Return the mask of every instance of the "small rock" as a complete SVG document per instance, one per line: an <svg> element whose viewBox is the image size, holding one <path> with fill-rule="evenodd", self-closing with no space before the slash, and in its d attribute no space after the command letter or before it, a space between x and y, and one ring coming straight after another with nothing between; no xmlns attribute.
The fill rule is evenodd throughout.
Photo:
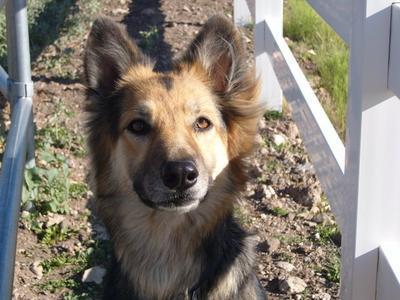
<svg viewBox="0 0 400 300"><path fill-rule="evenodd" d="M260 129L264 129L267 128L267 124L265 118L261 118L259 122L259 127Z"/></svg>
<svg viewBox="0 0 400 300"><path fill-rule="evenodd" d="M46 226L49 227L54 225L61 224L65 219L66 218L62 215L56 214L52 215L49 215L48 220L46 223Z"/></svg>
<svg viewBox="0 0 400 300"><path fill-rule="evenodd" d="M37 279L41 279L43 276L43 268L40 261L36 261L31 264L30 269L33 274L35 274Z"/></svg>
<svg viewBox="0 0 400 300"><path fill-rule="evenodd" d="M273 186L267 185L262 185L263 191L265 198L269 199L273 196L276 195L275 190L271 187Z"/></svg>
<svg viewBox="0 0 400 300"><path fill-rule="evenodd" d="M280 146L286 143L286 137L280 134L274 134L273 137L273 141L276 146Z"/></svg>
<svg viewBox="0 0 400 300"><path fill-rule="evenodd" d="M33 212L35 210L35 206L32 201L28 201L24 203L23 204L21 208L23 211L24 212Z"/></svg>
<svg viewBox="0 0 400 300"><path fill-rule="evenodd" d="M279 287L281 291L281 292L291 294L298 294L303 292L307 286L307 284L300 278L295 276L291 276L286 279L281 281Z"/></svg>
<svg viewBox="0 0 400 300"><path fill-rule="evenodd" d="M307 53L309 53L311 55L315 56L316 54L316 52L312 49L308 50Z"/></svg>
<svg viewBox="0 0 400 300"><path fill-rule="evenodd" d="M82 282L86 282L85 283L89 282L93 282L97 284L101 284L106 273L106 269L102 267L98 266L95 266L84 271L84 273L82 277Z"/></svg>
<svg viewBox="0 0 400 300"><path fill-rule="evenodd" d="M30 216L30 212L29 212L25 210L21 212L21 216L24 220L24 218L28 218Z"/></svg>
<svg viewBox="0 0 400 300"><path fill-rule="evenodd" d="M183 6L183 11L190 12L191 12L190 8L186 6Z"/></svg>
<svg viewBox="0 0 400 300"><path fill-rule="evenodd" d="M295 123L291 122L292 123L289 123L288 127L287 134L289 138L289 139L294 140L299 136L299 132L297 126L296 127Z"/></svg>
<svg viewBox="0 0 400 300"><path fill-rule="evenodd" d="M258 185L252 196L253 198L257 200L261 200L263 198L269 199L276 194L274 190L271 186L263 184L259 184L261 185Z"/></svg>
<svg viewBox="0 0 400 300"><path fill-rule="evenodd" d="M274 238L270 238L261 242L257 245L257 250L264 253L270 253L270 254L277 251L278 250L280 246L280 242L278 239Z"/></svg>
<svg viewBox="0 0 400 300"><path fill-rule="evenodd" d="M288 272L290 272L295 268L294 265L288 262L282 261L278 261L276 264L276 266Z"/></svg>
<svg viewBox="0 0 400 300"><path fill-rule="evenodd" d="M317 224L319 224L323 223L323 215L321 214L317 214L313 216L311 220L313 220L311 221Z"/></svg>
<svg viewBox="0 0 400 300"><path fill-rule="evenodd" d="M266 147L262 147L264 148L261 148L260 153L263 155L267 155L268 153L268 149Z"/></svg>
<svg viewBox="0 0 400 300"><path fill-rule="evenodd" d="M325 293L321 293L320 295L320 299L323 300L331 300L331 296L329 294Z"/></svg>

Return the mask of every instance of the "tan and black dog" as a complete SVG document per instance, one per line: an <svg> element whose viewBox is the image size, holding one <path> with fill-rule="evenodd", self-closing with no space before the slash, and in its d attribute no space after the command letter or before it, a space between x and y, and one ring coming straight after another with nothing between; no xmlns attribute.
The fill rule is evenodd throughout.
<svg viewBox="0 0 400 300"><path fill-rule="evenodd" d="M106 225L112 240L115 263L110 273L105 299L173 300L177 299L242 300L266 299L253 269L254 257L254 238L243 230L233 216L233 206L246 182L246 165L244 160L252 150L258 121L263 111L258 102L258 82L248 68L240 33L227 19L216 15L207 22L181 58L175 62L173 71L155 72L152 62L143 54L121 26L106 18L96 20L89 35L84 63L87 89L88 135L98 213Z"/></svg>

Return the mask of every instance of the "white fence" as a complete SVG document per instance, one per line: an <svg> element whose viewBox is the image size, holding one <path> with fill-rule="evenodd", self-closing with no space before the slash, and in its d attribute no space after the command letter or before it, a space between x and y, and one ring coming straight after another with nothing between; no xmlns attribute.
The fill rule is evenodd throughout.
<svg viewBox="0 0 400 300"><path fill-rule="evenodd" d="M328 197L342 234L341 300L400 300L400 69L400 4L389 0L306 0L314 9L339 35L348 44L350 51L349 75L350 81L347 117L346 142L344 146L333 127L282 36L283 16L283 0L235 0L234 18L236 23L242 25L253 20L255 27L255 45L256 67L263 81L262 96L270 109L281 109L282 102L281 89L293 111L293 118L297 124L320 181Z"/></svg>

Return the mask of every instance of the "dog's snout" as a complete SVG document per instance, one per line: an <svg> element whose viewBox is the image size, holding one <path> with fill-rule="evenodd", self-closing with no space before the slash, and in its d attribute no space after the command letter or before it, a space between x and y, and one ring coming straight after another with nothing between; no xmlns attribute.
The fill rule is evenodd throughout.
<svg viewBox="0 0 400 300"><path fill-rule="evenodd" d="M197 169L195 165L192 161L170 161L165 163L161 170L161 177L163 181L164 185L171 189L178 190L185 190L193 186L196 182L199 174Z"/></svg>

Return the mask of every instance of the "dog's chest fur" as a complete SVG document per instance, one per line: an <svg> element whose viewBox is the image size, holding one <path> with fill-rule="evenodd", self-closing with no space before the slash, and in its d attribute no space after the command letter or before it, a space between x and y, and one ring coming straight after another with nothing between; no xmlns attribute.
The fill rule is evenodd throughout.
<svg viewBox="0 0 400 300"><path fill-rule="evenodd" d="M119 270L111 275L119 291L126 291L126 299L172 300L185 298L190 290L197 289L198 299L241 299L236 297L240 290L240 284L245 283L253 263L252 239L229 216L222 222L216 224L209 235L199 231L199 222L212 221L194 217L190 219L183 215L181 220L175 218L171 220L168 215L158 214L155 220L152 214L143 213L144 209L133 209L141 203L119 200L101 201L114 209L102 209L113 213L102 216L111 232L113 238L114 250ZM124 278L125 282L117 282L118 277ZM125 299L119 295L116 299Z"/></svg>

